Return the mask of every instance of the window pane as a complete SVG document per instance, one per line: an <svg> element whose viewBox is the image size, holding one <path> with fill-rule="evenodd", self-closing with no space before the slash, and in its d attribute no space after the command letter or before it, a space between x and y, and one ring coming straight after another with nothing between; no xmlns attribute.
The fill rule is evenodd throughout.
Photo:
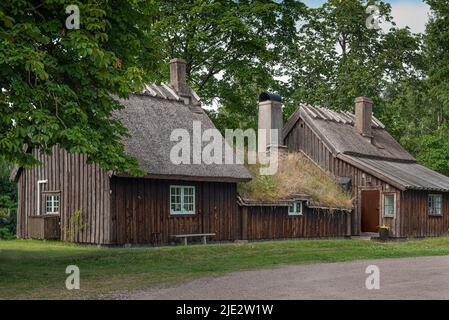
<svg viewBox="0 0 449 320"><path fill-rule="evenodd" d="M171 212L174 213L179 214L194 213L194 187L189 186L183 187L185 186L170 186L170 204Z"/></svg>
<svg viewBox="0 0 449 320"><path fill-rule="evenodd" d="M294 213L295 211L295 204L293 203L289 205L289 213Z"/></svg>
<svg viewBox="0 0 449 320"><path fill-rule="evenodd" d="M429 214L432 215L442 215L442 195L436 194L429 194L428 200Z"/></svg>
<svg viewBox="0 0 449 320"><path fill-rule="evenodd" d="M49 214L55 213L59 213L59 195L47 195L45 198L45 212Z"/></svg>
<svg viewBox="0 0 449 320"><path fill-rule="evenodd" d="M302 215L302 202L300 201L292 203L289 205L288 214L291 215Z"/></svg>
<svg viewBox="0 0 449 320"><path fill-rule="evenodd" d="M384 215L389 216L394 216L395 212L394 195L384 195Z"/></svg>
<svg viewBox="0 0 449 320"><path fill-rule="evenodd" d="M194 188L192 187L184 187L183 190L183 208L186 213L192 213L194 210Z"/></svg>

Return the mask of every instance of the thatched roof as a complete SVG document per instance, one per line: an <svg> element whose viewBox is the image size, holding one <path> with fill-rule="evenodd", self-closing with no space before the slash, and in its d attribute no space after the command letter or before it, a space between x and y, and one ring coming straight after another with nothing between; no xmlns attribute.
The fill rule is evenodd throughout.
<svg viewBox="0 0 449 320"><path fill-rule="evenodd" d="M185 102L185 97L179 97L171 87L166 85L160 86L152 85L146 87L142 93L130 95L129 99L123 99L115 98L125 107L113 115L119 119L128 130L131 137L123 141L126 153L136 158L142 170L148 173L149 177L186 180L196 179L211 181L247 181L251 179L251 175L243 165L229 164L203 164L194 164L190 154L191 164L173 164L170 158L170 151L177 141L170 141L170 135L174 129L185 129L193 140L193 122L197 121L201 123L202 132L207 129L215 128L212 122L199 105L197 95L192 95L190 104ZM202 142L203 148L208 142ZM224 144L224 138L220 141Z"/></svg>
<svg viewBox="0 0 449 320"><path fill-rule="evenodd" d="M347 112L339 112L323 108L307 106L301 106L288 120L283 132L284 139L293 128L299 119L303 120L315 133L331 151L333 155L345 161L402 190L410 189L419 190L449 191L449 178L416 163L416 159L401 146L385 129L384 125L374 117L372 121L372 142L370 143L366 138L359 134L354 126L354 114Z"/></svg>

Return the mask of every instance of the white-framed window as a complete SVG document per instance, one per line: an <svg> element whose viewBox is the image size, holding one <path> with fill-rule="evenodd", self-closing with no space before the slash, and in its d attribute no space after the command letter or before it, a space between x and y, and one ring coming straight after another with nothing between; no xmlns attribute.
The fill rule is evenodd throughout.
<svg viewBox="0 0 449 320"><path fill-rule="evenodd" d="M440 216L442 215L443 199L441 194L429 194L428 197L428 213L429 215Z"/></svg>
<svg viewBox="0 0 449 320"><path fill-rule="evenodd" d="M170 214L195 214L195 187L193 186L171 185L170 188Z"/></svg>
<svg viewBox="0 0 449 320"><path fill-rule="evenodd" d="M384 210L383 210L385 218L386 217L394 217L396 213L396 207L395 194L384 194L384 201L383 206Z"/></svg>
<svg viewBox="0 0 449 320"><path fill-rule="evenodd" d="M60 203L59 199L59 195L53 194L49 195L46 195L45 198L45 209L46 207L45 213L48 214L59 214Z"/></svg>
<svg viewBox="0 0 449 320"><path fill-rule="evenodd" d="M288 210L288 214L289 216L302 215L303 213L303 202L301 201L295 201L290 204Z"/></svg>

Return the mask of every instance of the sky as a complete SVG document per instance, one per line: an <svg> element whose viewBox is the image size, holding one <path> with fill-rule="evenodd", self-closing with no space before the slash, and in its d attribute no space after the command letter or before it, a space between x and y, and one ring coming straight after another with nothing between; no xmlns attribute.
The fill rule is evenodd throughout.
<svg viewBox="0 0 449 320"><path fill-rule="evenodd" d="M403 27L407 26L410 27L411 31L416 33L419 32L424 32L426 23L428 19L429 7L421 0L383 0L386 2L391 4L392 8L392 15L398 27ZM322 5L326 0L303 0L308 6L315 7Z"/></svg>

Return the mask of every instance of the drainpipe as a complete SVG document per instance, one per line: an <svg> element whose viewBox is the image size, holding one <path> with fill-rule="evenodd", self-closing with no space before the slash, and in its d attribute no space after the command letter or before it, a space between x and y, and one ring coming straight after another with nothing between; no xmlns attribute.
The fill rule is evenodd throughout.
<svg viewBox="0 0 449 320"><path fill-rule="evenodd" d="M41 184L45 184L49 181L47 180L38 180L37 183L37 214L39 217L40 213L40 188Z"/></svg>

